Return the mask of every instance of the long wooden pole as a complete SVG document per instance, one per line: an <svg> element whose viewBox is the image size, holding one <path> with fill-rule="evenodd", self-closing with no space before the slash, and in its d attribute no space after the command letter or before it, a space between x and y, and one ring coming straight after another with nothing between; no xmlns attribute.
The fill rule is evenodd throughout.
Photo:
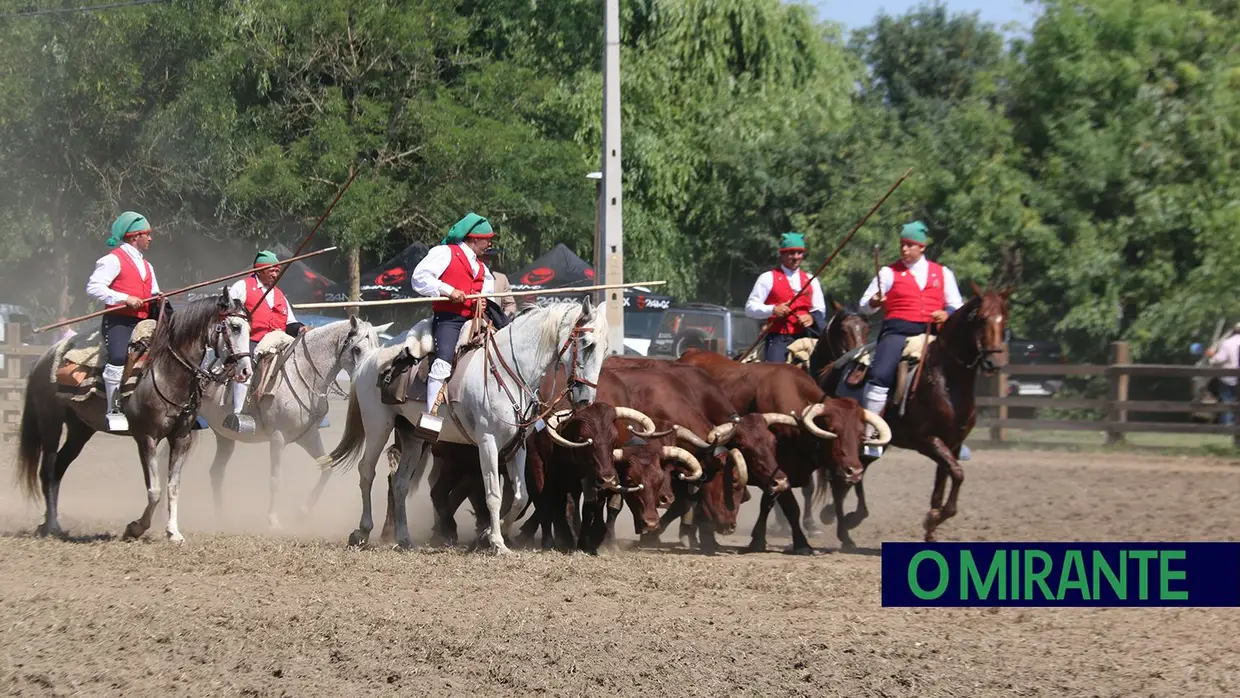
<svg viewBox="0 0 1240 698"><path fill-rule="evenodd" d="M813 282L839 253L855 234L896 190L914 169L910 166L883 196L852 229L831 254L818 268L815 272L796 294L787 302L789 305L803 293L809 292ZM776 319L773 315L764 325L762 330L756 340L745 352L740 355L742 359L747 356L762 342L773 327Z"/></svg>
<svg viewBox="0 0 1240 698"><path fill-rule="evenodd" d="M241 271L160 294L142 300L144 303L184 293L199 288L248 275L254 272L254 268L248 268ZM42 332L107 314L122 309L119 307L106 309L59 322L32 330L36 333ZM289 258L279 264L286 264L305 259L337 250L338 248L335 246Z"/></svg>
<svg viewBox="0 0 1240 698"><path fill-rule="evenodd" d="M639 282L550 289L465 295L465 299L516 297L556 294L612 289L618 289L648 286L658 286L668 283L664 281L654 281L652 282ZM335 308L358 306L372 306L429 303L451 300L446 297L421 297L372 301L292 304L295 309Z"/></svg>

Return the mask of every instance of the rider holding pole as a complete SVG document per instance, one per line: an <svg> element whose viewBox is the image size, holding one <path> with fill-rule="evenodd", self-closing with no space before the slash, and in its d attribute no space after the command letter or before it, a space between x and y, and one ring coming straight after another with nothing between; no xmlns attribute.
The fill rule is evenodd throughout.
<svg viewBox="0 0 1240 698"><path fill-rule="evenodd" d="M885 312L863 398L865 408L881 416L887 403L889 387L894 379L907 338L926 333L930 322L937 328L953 312L963 304L954 274L951 270L924 257L925 248L928 242L926 225L919 220L902 226L900 239L901 259L879 270L877 275L870 283L859 303L862 315L871 315L881 309ZM874 436L877 430L867 425L867 438Z"/></svg>
<svg viewBox="0 0 1240 698"><path fill-rule="evenodd" d="M96 261L95 269L86 285L86 293L113 311L102 316L101 334L107 355L107 363L102 374L106 397L108 430L125 432L128 428L127 419L119 409L116 399L128 354L128 345L135 327L141 320L159 317L161 301L142 302L160 293L152 265L143 257L151 242L151 227L144 215L126 210L112 224L107 244L113 250Z"/></svg>
<svg viewBox="0 0 1240 698"><path fill-rule="evenodd" d="M788 231L782 235L779 251L780 265L759 275L746 302L745 313L748 317L767 321L770 328L764 340L764 361L781 363L785 361L788 348L794 341L809 334L813 328L816 335L824 327L826 308L822 289L817 278L811 279L801 267L806 251L803 234ZM807 282L811 284L811 291L797 295Z"/></svg>
<svg viewBox="0 0 1240 698"><path fill-rule="evenodd" d="M451 375L453 355L464 324L474 316L476 301L466 301L465 295L494 292L494 276L479 258L490 246L495 233L489 220L471 211L453 226L439 245L431 249L413 271L410 281L413 291L424 297L448 297L433 304L432 334L434 342L433 359L427 381L427 412L433 415L440 390Z"/></svg>

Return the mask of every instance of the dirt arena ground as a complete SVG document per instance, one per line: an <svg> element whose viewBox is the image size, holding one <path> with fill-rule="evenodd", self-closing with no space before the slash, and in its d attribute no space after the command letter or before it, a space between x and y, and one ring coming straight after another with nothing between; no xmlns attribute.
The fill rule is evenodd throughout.
<svg viewBox="0 0 1240 698"><path fill-rule="evenodd" d="M238 446L226 484L228 521L215 521L207 476L215 437L203 432L182 481L181 529L189 541L179 547L163 540L163 505L147 540L127 543L114 538L146 500L131 441L98 434L69 472L62 494L63 523L85 543L31 538L42 509L19 498L7 470L0 493L0 690L9 695L343 696L394 695L978 696L993 695L1179 696L1240 695L1240 610L886 609L880 606L880 543L918 539L933 476L929 460L896 450L866 477L872 516L854 533L860 553L840 554L831 532L814 538L825 554L804 559L779 553L789 539L773 537L768 554L738 554L745 537L725 539L732 548L714 559L670 549L587 556L523 551L505 559L461 550L348 550L344 543L360 512L355 471L334 477L311 521L295 521L295 508L316 477L309 457L296 448L286 455L282 532L266 532L267 448ZM1228 540L1240 539L1240 466L1231 461L1151 456L975 451L962 496L962 513L943 528L943 540ZM415 499L415 534L425 538L431 520L422 492ZM334 446L342 416L338 402L325 441ZM758 507L751 500L742 518L746 534ZM634 538L627 512L620 524L626 542Z"/></svg>

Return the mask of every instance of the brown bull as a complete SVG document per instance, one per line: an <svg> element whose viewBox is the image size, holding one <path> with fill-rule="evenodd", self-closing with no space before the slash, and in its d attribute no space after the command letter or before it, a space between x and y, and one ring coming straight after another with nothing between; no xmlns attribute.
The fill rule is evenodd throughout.
<svg viewBox="0 0 1240 698"><path fill-rule="evenodd" d="M690 349L676 363L701 368L714 380L741 414L778 413L798 416L795 426L775 426L778 437L777 455L779 466L788 474L792 487L811 485L815 471L826 468L837 515L837 535L845 549L856 548L848 532L865 517L845 516L842 510L844 495L850 486L861 481L865 469L860 458L865 424L869 422L880 431L874 444L883 445L891 439L890 429L880 417L863 409L852 399L829 398L805 371L787 364L763 363L739 363L717 353ZM766 520L774 502L778 502L792 529L794 552L804 554L813 552L801 527L799 506L792 491L764 494L750 546L753 551L766 550ZM816 491L816 497L825 495L825 491ZM818 425L820 421L829 427L825 429Z"/></svg>

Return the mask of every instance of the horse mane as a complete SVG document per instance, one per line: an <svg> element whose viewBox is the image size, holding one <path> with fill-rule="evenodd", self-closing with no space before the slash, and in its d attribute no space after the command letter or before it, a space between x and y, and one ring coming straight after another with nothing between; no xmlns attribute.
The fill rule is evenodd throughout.
<svg viewBox="0 0 1240 698"><path fill-rule="evenodd" d="M218 296L209 296L192 301L172 313L163 315L157 324L149 352L152 361L173 349L181 350L193 343L202 341L210 324L217 321L221 310Z"/></svg>
<svg viewBox="0 0 1240 698"><path fill-rule="evenodd" d="M846 315L860 315L860 304L855 300L846 300L842 302L838 301L833 295L828 294L826 300L826 306L833 309L833 303L839 303L842 307L842 312ZM830 315L838 314L841 311L836 311Z"/></svg>

